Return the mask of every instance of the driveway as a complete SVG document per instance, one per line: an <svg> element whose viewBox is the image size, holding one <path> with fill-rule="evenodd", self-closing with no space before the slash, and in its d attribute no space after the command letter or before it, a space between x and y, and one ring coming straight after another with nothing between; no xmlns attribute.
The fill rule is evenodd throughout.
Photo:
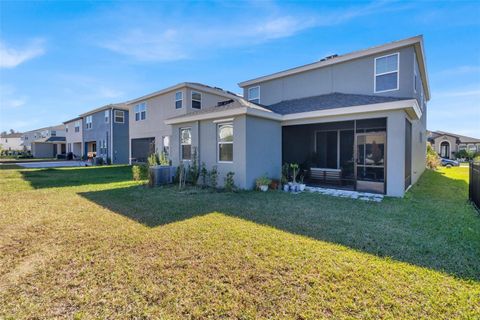
<svg viewBox="0 0 480 320"><path fill-rule="evenodd" d="M41 168L62 167L69 167L84 166L87 164L83 161L54 161L50 162L40 162L18 163L11 163L25 168Z"/></svg>

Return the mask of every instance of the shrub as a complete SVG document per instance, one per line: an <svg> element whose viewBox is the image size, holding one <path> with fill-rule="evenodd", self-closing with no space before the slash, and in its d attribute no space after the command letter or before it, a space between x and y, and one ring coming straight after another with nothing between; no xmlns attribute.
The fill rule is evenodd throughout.
<svg viewBox="0 0 480 320"><path fill-rule="evenodd" d="M112 162L110 157L107 157L106 163L107 165L111 165Z"/></svg>
<svg viewBox="0 0 480 320"><path fill-rule="evenodd" d="M158 155L157 153L152 153L152 154L148 156L147 161L149 166L155 166L159 164L159 160Z"/></svg>
<svg viewBox="0 0 480 320"><path fill-rule="evenodd" d="M294 163L290 164L290 166L291 170L293 171L292 176L293 183L296 183L296 177L298 172L299 166L298 164Z"/></svg>
<svg viewBox="0 0 480 320"><path fill-rule="evenodd" d="M170 164L170 160L169 160L167 155L165 151L162 151L160 154L158 161L159 165L164 166L169 166Z"/></svg>
<svg viewBox="0 0 480 320"><path fill-rule="evenodd" d="M138 181L143 180L147 180L149 177L149 169L148 165L143 164L141 165L133 165L132 168L132 172L133 180Z"/></svg>
<svg viewBox="0 0 480 320"><path fill-rule="evenodd" d="M270 179L265 175L256 179L256 185L258 189L261 186L267 185L268 187L271 184L272 180Z"/></svg>
<svg viewBox="0 0 480 320"><path fill-rule="evenodd" d="M426 164L427 168L432 169L436 169L440 164L440 159L438 155L433 149L430 143L427 142L427 144L426 149L427 147Z"/></svg>
<svg viewBox="0 0 480 320"><path fill-rule="evenodd" d="M197 185L198 180L200 171L199 169L197 155L197 149L195 148L194 147L192 155L192 159L191 164L188 169L188 179L190 183L194 186Z"/></svg>
<svg viewBox="0 0 480 320"><path fill-rule="evenodd" d="M203 187L206 187L207 185L207 181L208 171L204 162L202 162L200 172L201 182Z"/></svg>
<svg viewBox="0 0 480 320"><path fill-rule="evenodd" d="M234 172L228 172L225 178L225 182L224 186L226 191L230 192L234 190L235 189L234 178Z"/></svg>
<svg viewBox="0 0 480 320"><path fill-rule="evenodd" d="M210 170L209 176L210 186L215 189L217 188L218 184L218 171L217 166L213 166L211 172Z"/></svg>
<svg viewBox="0 0 480 320"><path fill-rule="evenodd" d="M288 183L289 173L289 165L290 164L286 163L282 165L281 179L281 183L283 184L287 184Z"/></svg>

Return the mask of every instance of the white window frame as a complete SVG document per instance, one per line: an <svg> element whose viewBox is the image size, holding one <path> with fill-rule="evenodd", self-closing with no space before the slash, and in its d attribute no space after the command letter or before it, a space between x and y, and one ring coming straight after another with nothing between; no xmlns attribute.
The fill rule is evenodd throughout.
<svg viewBox="0 0 480 320"><path fill-rule="evenodd" d="M191 107L192 109L201 110L202 108L202 104L203 96L201 92L197 91L191 91ZM193 105L193 101L200 102L200 108L194 108ZM200 96L200 100L194 99L193 100L193 95L195 94L199 94Z"/></svg>
<svg viewBox="0 0 480 320"><path fill-rule="evenodd" d="M374 58L374 93L380 93L393 91L397 91L399 90L400 72L400 54L401 53L398 52L394 53ZM377 91L376 88L376 80L377 76L380 76L388 74L395 73L396 72L397 74L397 84L396 88L392 89ZM390 71L378 74L377 75L376 66L377 60L383 58L391 56L395 56L393 55L397 55L397 70L395 71Z"/></svg>
<svg viewBox="0 0 480 320"><path fill-rule="evenodd" d="M477 152L477 148L475 144L473 144L469 143L468 145L467 143L467 149L465 149L469 152ZM474 149L473 151L471 147L475 148Z"/></svg>
<svg viewBox="0 0 480 320"><path fill-rule="evenodd" d="M147 106L146 102L143 102L136 104L134 107L135 121L139 121L143 121L147 119ZM143 120L141 116L142 114L142 112L146 113L145 114L145 118ZM144 111L143 111L140 110L142 106L144 107ZM137 119L137 114L139 114L138 120ZM137 109L138 107L138 111Z"/></svg>
<svg viewBox="0 0 480 320"><path fill-rule="evenodd" d="M125 123L125 111L123 110L114 110L114 122L117 123L121 123L121 124ZM121 121L117 121L117 117L121 118L123 120ZM121 114L121 116L119 116L118 117L117 112Z"/></svg>
<svg viewBox="0 0 480 320"><path fill-rule="evenodd" d="M260 98L261 94L260 90L260 86L255 86L248 88L247 93L247 100L250 101L254 100L258 100L258 102L256 103L260 104ZM250 91L253 89L258 89L258 98L256 98L252 99L250 95Z"/></svg>
<svg viewBox="0 0 480 320"><path fill-rule="evenodd" d="M69 128L69 124L67 124L66 123L65 128L66 133L68 133Z"/></svg>
<svg viewBox="0 0 480 320"><path fill-rule="evenodd" d="M182 109L183 107L183 93L182 91L178 91L176 92L175 93L175 109ZM177 102L180 101L181 101L181 103L180 107L177 107ZM177 94L180 94L180 99L177 99Z"/></svg>
<svg viewBox="0 0 480 320"><path fill-rule="evenodd" d="M85 120L86 124L86 128L87 130L92 129L92 125L93 121L92 115L87 115L89 116L86 116Z"/></svg>
<svg viewBox="0 0 480 320"><path fill-rule="evenodd" d="M109 110L105 110L104 115L105 123L109 123L110 119L110 115Z"/></svg>
<svg viewBox="0 0 480 320"><path fill-rule="evenodd" d="M165 152L168 157L170 153L170 140L171 140L169 135L165 136L162 136L162 148L164 152ZM166 147L165 143L165 139L167 138L168 140L168 144Z"/></svg>
<svg viewBox="0 0 480 320"><path fill-rule="evenodd" d="M190 139L192 140L192 128L190 127L181 127L179 131L180 152L180 160L183 161L190 161L193 159L184 159L183 154L183 150L182 146L185 145L190 145L191 147L191 156L192 154L192 142L191 140L189 144L182 143L182 131L185 130L189 130L190 132Z"/></svg>
<svg viewBox="0 0 480 320"><path fill-rule="evenodd" d="M467 145L465 144L459 144L458 149L459 151L463 150L467 150Z"/></svg>
<svg viewBox="0 0 480 320"><path fill-rule="evenodd" d="M80 132L80 125L81 127L80 121L75 121L74 126L74 132Z"/></svg>
<svg viewBox="0 0 480 320"><path fill-rule="evenodd" d="M221 126L229 125L232 127L232 131L234 131L234 127L233 122L225 122L221 123L217 123L217 130L216 134L217 138L217 163L233 163L234 142L234 140L235 138L233 136L233 141L229 142L221 142L219 137L220 129ZM222 144L232 144L232 161L221 161L220 158L220 145Z"/></svg>

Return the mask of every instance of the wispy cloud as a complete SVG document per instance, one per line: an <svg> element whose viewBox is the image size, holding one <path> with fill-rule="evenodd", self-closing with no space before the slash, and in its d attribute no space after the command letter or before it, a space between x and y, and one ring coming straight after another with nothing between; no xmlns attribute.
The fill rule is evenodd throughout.
<svg viewBox="0 0 480 320"><path fill-rule="evenodd" d="M34 39L22 48L15 48L9 45L2 40L0 40L0 68L13 68L19 65L28 60L32 59L41 55L45 53L44 40L40 39Z"/></svg>
<svg viewBox="0 0 480 320"><path fill-rule="evenodd" d="M99 46L141 61L149 61L164 62L180 60L196 57L205 52L211 52L221 48L235 48L261 44L275 39L286 38L312 28L335 26L349 21L355 18L385 11L405 9L401 7L386 6L384 2L346 8L337 11L299 12L285 12L272 5L256 7L254 11L248 9L235 11L242 13L221 19L214 15L210 16L197 16L193 9L188 21L156 13L137 11L126 20L122 17L124 11L117 15L111 13L100 23L116 23L118 33L114 34L109 33L99 37L96 42Z"/></svg>
<svg viewBox="0 0 480 320"><path fill-rule="evenodd" d="M11 86L7 85L0 85L0 108L1 110L5 110L14 108L18 108L26 104L27 100L27 96L19 96L16 92L15 88Z"/></svg>
<svg viewBox="0 0 480 320"><path fill-rule="evenodd" d="M474 89L470 90L464 90L446 91L435 93L435 98L446 98L465 97L479 97L480 95L480 89Z"/></svg>
<svg viewBox="0 0 480 320"><path fill-rule="evenodd" d="M461 75L470 74L474 74L476 73L480 75L480 66L476 65L462 65L464 66L459 66L452 68L442 70L436 73L435 74L435 75L446 76Z"/></svg>

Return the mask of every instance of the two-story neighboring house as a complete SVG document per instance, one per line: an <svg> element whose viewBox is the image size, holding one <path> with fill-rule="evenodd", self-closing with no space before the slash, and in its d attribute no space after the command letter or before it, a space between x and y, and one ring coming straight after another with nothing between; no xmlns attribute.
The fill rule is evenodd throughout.
<svg viewBox="0 0 480 320"><path fill-rule="evenodd" d="M165 123L165 120L172 117L193 113L221 102L230 100L237 96L221 89L212 87L197 83L192 83L184 82L127 102L128 108L131 115L129 120L130 140L130 153L131 162L145 162L147 158L151 153L164 151L170 154L170 141L172 134L172 130L171 126Z"/></svg>
<svg viewBox="0 0 480 320"><path fill-rule="evenodd" d="M9 133L0 135L0 149L4 150L13 151L21 151L23 150L22 139L21 141L22 133Z"/></svg>
<svg viewBox="0 0 480 320"><path fill-rule="evenodd" d="M51 126L29 131L23 133L21 138L22 144L26 149L31 151L32 155L36 158L51 158L55 157L59 154L66 154L65 133L65 129L63 125L57 125L55 126Z"/></svg>
<svg viewBox="0 0 480 320"><path fill-rule="evenodd" d="M90 158L93 157L102 157L107 163L109 159L114 164L124 164L128 163L129 119L129 115L128 108L123 104L109 104L95 109L80 115L82 119L82 132L83 154Z"/></svg>
<svg viewBox="0 0 480 320"><path fill-rule="evenodd" d="M83 140L83 128L82 123L83 117L77 117L75 118L64 122L66 137L66 143L67 153L72 153L74 158L80 158L84 155Z"/></svg>
<svg viewBox="0 0 480 320"><path fill-rule="evenodd" d="M480 139L457 134L443 131L433 131L428 133L428 139L435 151L443 158L450 159L454 159L456 158L455 154L462 150L466 150L473 153L480 153Z"/></svg>
<svg viewBox="0 0 480 320"><path fill-rule="evenodd" d="M200 162L205 162L208 168L216 164L220 173L220 183L228 171L234 171L237 185L242 188L252 188L256 178L264 174L279 179L282 163L299 163L307 185L333 185L337 187L381 193L391 196L402 196L407 189L418 180L425 168L426 122L426 104L430 96L422 36L418 36L339 56L331 56L314 63L245 81L238 84L244 89L244 98L232 98L233 102L219 106L207 103L200 111L170 118L165 122L172 126L171 157L174 165L188 158L189 150L194 147L198 149Z"/></svg>

